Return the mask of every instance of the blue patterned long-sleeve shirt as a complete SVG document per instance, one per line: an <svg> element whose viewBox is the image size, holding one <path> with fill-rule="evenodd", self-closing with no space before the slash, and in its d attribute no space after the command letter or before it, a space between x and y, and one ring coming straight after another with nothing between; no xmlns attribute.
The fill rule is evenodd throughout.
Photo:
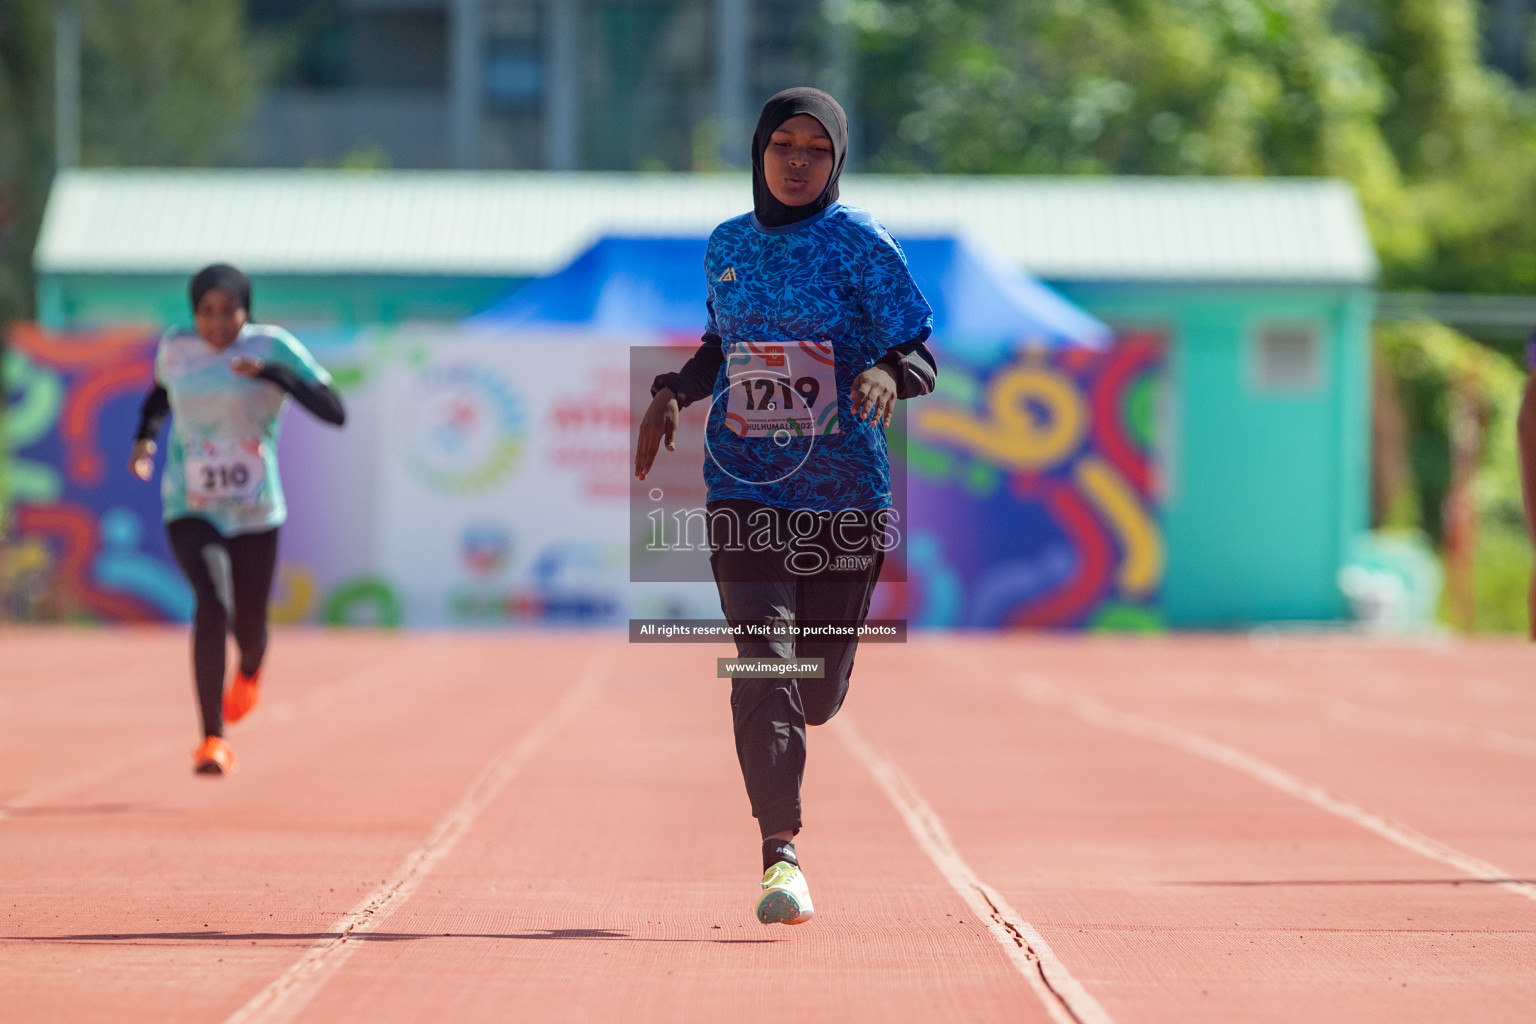
<svg viewBox="0 0 1536 1024"><path fill-rule="evenodd" d="M912 279L900 247L867 211L836 203L816 216L782 228L764 228L750 213L725 222L712 232L705 257L709 314L703 347L682 372L658 378L687 402L704 397L701 376L716 364L707 423L704 474L710 500L743 499L783 508L825 510L886 508L891 503L889 455L883 427L854 417L849 394L855 378L878 362L891 369L901 398L927 393L934 384L933 360L923 343L932 331L932 310Z"/></svg>

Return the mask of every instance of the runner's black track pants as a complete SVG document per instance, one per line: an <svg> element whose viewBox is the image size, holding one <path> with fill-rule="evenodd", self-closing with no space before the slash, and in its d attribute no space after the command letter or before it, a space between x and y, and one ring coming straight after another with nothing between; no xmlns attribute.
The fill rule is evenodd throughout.
<svg viewBox="0 0 1536 1024"><path fill-rule="evenodd" d="M733 678L731 700L736 747L752 810L764 837L802 826L800 793L806 761L806 725L822 725L836 715L847 694L858 640L773 640L740 635L735 639L739 658L824 658L824 678ZM866 541L857 554L869 561L857 570L796 571L793 551L728 550L722 541L727 534L714 528L713 517L730 513L743 523L756 511L784 518L792 513L752 502L733 499L710 503L712 566L725 618L732 625L807 621L863 624L884 557L870 539L875 529L867 512L861 525L834 538L830 519L821 518L819 533L802 541L802 549L814 545L835 554L862 531Z"/></svg>
<svg viewBox="0 0 1536 1024"><path fill-rule="evenodd" d="M195 678L205 736L222 736L222 701L226 663L226 633L233 632L240 655L240 670L250 676L260 669L267 645L267 613L278 548L278 528L227 537L205 519L187 516L166 524L170 545L180 566L192 586L195 598L192 652Z"/></svg>

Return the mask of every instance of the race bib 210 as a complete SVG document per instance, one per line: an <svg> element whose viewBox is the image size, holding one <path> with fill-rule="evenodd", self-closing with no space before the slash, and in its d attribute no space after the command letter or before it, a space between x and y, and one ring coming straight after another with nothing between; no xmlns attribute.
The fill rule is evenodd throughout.
<svg viewBox="0 0 1536 1024"><path fill-rule="evenodd" d="M188 504L191 509L255 505L261 497L265 481L266 466L263 443L257 439L235 439L206 441L189 444L184 451Z"/></svg>

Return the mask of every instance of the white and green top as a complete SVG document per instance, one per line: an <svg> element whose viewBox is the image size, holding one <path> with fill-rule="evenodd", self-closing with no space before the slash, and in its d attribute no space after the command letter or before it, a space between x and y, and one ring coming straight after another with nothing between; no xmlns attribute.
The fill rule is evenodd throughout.
<svg viewBox="0 0 1536 1024"><path fill-rule="evenodd" d="M160 339L155 364L157 381L166 389L173 416L162 483L163 518L166 522L191 516L207 519L225 536L264 531L281 525L286 520L286 504L278 472L276 448L282 409L289 396L276 383L235 374L229 364L240 355L288 367L302 380L329 386L330 375L292 334L274 325L246 324L228 350L217 350L194 331L172 327Z"/></svg>

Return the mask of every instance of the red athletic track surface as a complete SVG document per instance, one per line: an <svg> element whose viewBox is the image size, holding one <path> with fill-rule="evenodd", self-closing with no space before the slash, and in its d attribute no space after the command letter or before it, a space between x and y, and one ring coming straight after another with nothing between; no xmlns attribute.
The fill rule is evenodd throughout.
<svg viewBox="0 0 1536 1024"><path fill-rule="evenodd" d="M811 734L805 830L799 840L818 915L803 928L762 928L751 915L760 853L734 758L726 693L711 646L633 646L594 635L394 635L284 631L274 637L261 708L228 732L241 766L226 780L191 775L194 713L183 632L0 630L0 1017L7 1021L873 1021L1311 1022L1530 1021L1536 1017L1536 885L1536 811L1536 695L1530 646L1513 643L1390 643L1299 636L1109 640L1038 637L925 639L863 648L844 716Z"/></svg>

